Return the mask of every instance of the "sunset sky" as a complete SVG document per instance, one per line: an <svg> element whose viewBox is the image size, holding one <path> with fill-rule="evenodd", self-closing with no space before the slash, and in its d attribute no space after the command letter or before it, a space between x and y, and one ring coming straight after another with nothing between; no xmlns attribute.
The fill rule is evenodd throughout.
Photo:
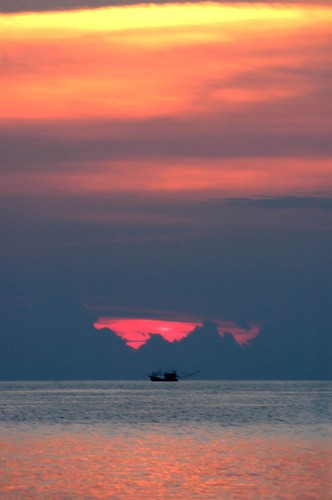
<svg viewBox="0 0 332 500"><path fill-rule="evenodd" d="M332 178L332 6L329 1L309 0L298 1L155 3L67 0L0 0L0 158L1 300L4 308L22 309L52 301L52 297L78 297L97 328L110 327L133 347L140 347L155 332L175 341L206 321L215 322L220 334L231 333L242 346L264 330L272 338L278 331L300 343L305 335L330 342L331 320L326 308L330 302Z"/></svg>

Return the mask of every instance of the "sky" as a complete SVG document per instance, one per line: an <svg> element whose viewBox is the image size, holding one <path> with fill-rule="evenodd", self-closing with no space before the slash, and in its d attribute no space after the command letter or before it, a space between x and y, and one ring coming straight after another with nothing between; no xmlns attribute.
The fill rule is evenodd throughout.
<svg viewBox="0 0 332 500"><path fill-rule="evenodd" d="M204 368L201 376L208 378L330 378L331 333L332 85L332 7L329 1L317 1L150 3L67 0L0 0L0 231L1 378L120 378L135 377L139 370L164 369L166 363L190 369Z"/></svg>

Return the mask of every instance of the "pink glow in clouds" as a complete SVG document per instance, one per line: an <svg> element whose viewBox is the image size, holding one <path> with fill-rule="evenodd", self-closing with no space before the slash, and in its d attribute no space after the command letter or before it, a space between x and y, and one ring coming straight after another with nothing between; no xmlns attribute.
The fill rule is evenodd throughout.
<svg viewBox="0 0 332 500"><path fill-rule="evenodd" d="M152 319L134 318L117 318L101 317L94 323L94 327L99 330L107 328L115 332L121 338L126 341L127 345L135 349L139 349L143 345L150 339L152 334L160 334L166 341L171 342L178 341L186 337L198 326L200 326L200 322L168 321ZM234 322L221 322L217 321L218 331L222 337L226 332L232 334L238 344L243 345L260 333L260 325L252 325L249 330L238 327Z"/></svg>
<svg viewBox="0 0 332 500"><path fill-rule="evenodd" d="M125 340L127 345L136 349L137 349L146 343L150 338L152 334L158 334L171 343L176 340L180 340L185 337L197 327L197 323L172 321L166 321L151 319L133 318L129 319L125 318L111 318L103 317L98 319L98 321L94 323L94 328L99 329L108 328L115 332L118 336Z"/></svg>
<svg viewBox="0 0 332 500"><path fill-rule="evenodd" d="M247 342L257 336L260 332L261 326L257 324L251 324L249 329L245 329L238 326L233 322L229 321L229 322L225 321L221 322L217 322L218 327L218 331L221 336L227 333L231 334L239 345L243 345L249 343Z"/></svg>

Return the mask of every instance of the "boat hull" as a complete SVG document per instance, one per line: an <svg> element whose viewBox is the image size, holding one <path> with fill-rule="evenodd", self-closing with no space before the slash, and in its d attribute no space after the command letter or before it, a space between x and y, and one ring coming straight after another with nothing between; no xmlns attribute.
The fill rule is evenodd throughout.
<svg viewBox="0 0 332 500"><path fill-rule="evenodd" d="M177 382L178 380L178 378L176 373L175 371L173 372L165 372L163 376L156 375L158 374L154 372L153 373L149 375L151 381L156 382Z"/></svg>
<svg viewBox="0 0 332 500"><path fill-rule="evenodd" d="M163 378L152 376L150 376L150 380L154 382L176 382L178 381L177 377L176 379L169 379Z"/></svg>

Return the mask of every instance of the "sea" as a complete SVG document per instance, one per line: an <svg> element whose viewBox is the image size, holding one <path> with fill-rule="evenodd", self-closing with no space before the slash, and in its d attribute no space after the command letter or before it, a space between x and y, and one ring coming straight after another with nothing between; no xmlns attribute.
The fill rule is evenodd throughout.
<svg viewBox="0 0 332 500"><path fill-rule="evenodd" d="M0 382L0 499L6 499L189 499L332 499L332 417L332 381L200 381L191 379L168 383L144 381L108 381Z"/></svg>

